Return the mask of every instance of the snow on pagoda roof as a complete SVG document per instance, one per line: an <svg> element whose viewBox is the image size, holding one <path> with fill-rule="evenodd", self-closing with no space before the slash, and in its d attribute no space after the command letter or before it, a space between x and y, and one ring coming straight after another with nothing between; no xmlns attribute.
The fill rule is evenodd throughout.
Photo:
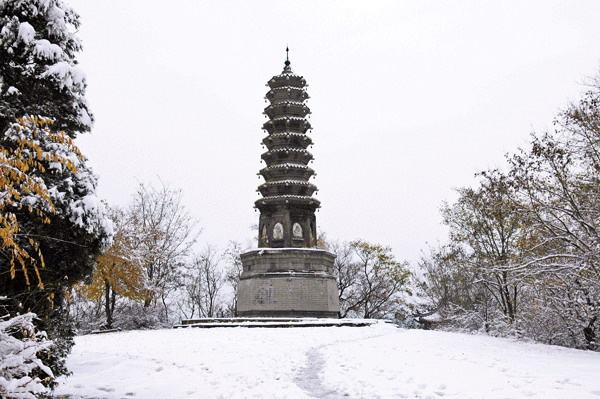
<svg viewBox="0 0 600 399"><path fill-rule="evenodd" d="M267 123L282 120L295 120L308 122L307 121L304 117L293 116L289 115L291 116L285 116L277 117L273 118L266 122Z"/></svg>
<svg viewBox="0 0 600 399"><path fill-rule="evenodd" d="M266 110L270 108L282 105L290 105L299 106L303 108L308 108L304 101L305 100L301 101L286 99L282 100L273 102L264 109Z"/></svg>
<svg viewBox="0 0 600 399"><path fill-rule="evenodd" d="M306 149L302 149L287 147L283 148L274 149L267 151L267 153L272 152L301 152L308 153L308 152Z"/></svg>
<svg viewBox="0 0 600 399"><path fill-rule="evenodd" d="M313 184L307 181L295 179L283 179L285 180L280 180L268 181L262 184L261 187L263 186L278 185L299 185L312 186L316 188L317 187Z"/></svg>
<svg viewBox="0 0 600 399"><path fill-rule="evenodd" d="M286 85L284 86L272 87L270 91L283 90L287 90L292 89L306 92L305 85L304 87L300 87L288 85Z"/></svg>
<svg viewBox="0 0 600 399"><path fill-rule="evenodd" d="M297 132L277 132L279 133L274 133L270 134L264 138L272 137L291 136L289 135L296 136L303 136L309 139L311 138L305 133Z"/></svg>
<svg viewBox="0 0 600 399"><path fill-rule="evenodd" d="M295 163L280 163L282 164L277 164L266 167L265 169L287 168L295 168L304 169L308 169L310 168L306 165Z"/></svg>
<svg viewBox="0 0 600 399"><path fill-rule="evenodd" d="M290 195L286 194L287 195L281 195L267 196L262 198L254 202L257 202L284 199L295 199L308 200L313 201L317 203L321 202L311 196L294 195Z"/></svg>

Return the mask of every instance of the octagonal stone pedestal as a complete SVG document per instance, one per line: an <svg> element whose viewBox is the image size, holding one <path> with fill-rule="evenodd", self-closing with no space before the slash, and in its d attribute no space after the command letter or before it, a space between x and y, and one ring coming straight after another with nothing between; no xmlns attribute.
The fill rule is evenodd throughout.
<svg viewBox="0 0 600 399"><path fill-rule="evenodd" d="M243 317L318 317L337 318L339 314L339 304L336 280L332 273L335 255L325 250L306 248L261 248L241 254L243 269L238 288L238 294L237 315Z"/></svg>

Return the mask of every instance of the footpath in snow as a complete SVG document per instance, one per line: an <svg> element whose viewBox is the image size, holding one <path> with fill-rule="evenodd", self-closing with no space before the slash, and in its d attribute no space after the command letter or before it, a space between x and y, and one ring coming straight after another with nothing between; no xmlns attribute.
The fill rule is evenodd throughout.
<svg viewBox="0 0 600 399"><path fill-rule="evenodd" d="M490 337L430 331L400 329L390 325L380 324L369 327L314 327L280 329L254 328L178 329L113 333L78 337L68 364L74 375L62 379L57 393L75 399L105 399L255 398L483 398L600 399L600 353L596 353Z"/></svg>

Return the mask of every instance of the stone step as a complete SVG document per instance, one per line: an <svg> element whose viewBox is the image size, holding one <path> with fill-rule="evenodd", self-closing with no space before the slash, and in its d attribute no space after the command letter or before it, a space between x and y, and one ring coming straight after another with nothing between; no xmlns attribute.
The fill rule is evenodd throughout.
<svg viewBox="0 0 600 399"><path fill-rule="evenodd" d="M174 326L174 328L213 328L234 327L257 328L279 328L302 327L363 327L372 325L378 323L392 323L391 321L385 320L361 319L347 319L303 318L207 318L203 319L194 319L182 320L182 323Z"/></svg>
<svg viewBox="0 0 600 399"><path fill-rule="evenodd" d="M188 319L181 320L181 324L186 325L186 324L209 323L228 323L251 322L292 322L300 320L320 320L317 318L302 318L280 317L236 317L232 318L210 318Z"/></svg>

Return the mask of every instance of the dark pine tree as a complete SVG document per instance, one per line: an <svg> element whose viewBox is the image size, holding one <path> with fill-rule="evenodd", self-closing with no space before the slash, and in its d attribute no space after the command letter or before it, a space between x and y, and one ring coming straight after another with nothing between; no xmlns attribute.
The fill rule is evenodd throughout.
<svg viewBox="0 0 600 399"><path fill-rule="evenodd" d="M82 47L75 33L79 25L79 16L60 0L2 0L0 6L0 144L6 146L17 145L18 133L17 118L24 116L40 116L54 119L52 129L64 132L72 138L91 129L93 118L86 103L85 94L86 85L85 76L78 66L75 57ZM31 238L38 242L45 264L41 275L44 287L26 283L22 272L12 279L8 271L10 254L0 254L0 294L8 296L12 301L11 313L34 311L40 318L40 327L48 332L49 337L58 343L49 360L57 376L66 372L63 359L72 344L73 331L66 319L63 304L63 294L70 285L90 275L97 257L111 236L111 224L105 216L104 206L95 195L97 179L86 164L84 157L76 154L62 154L73 160L76 171L46 160L44 169L34 170L33 174L41 178L49 190L56 209L49 215L50 223L43 223L18 207L14 210L19 220L22 245L27 247ZM40 136L40 144L45 151L54 152L57 144ZM28 206L29 197L23 196L20 207Z"/></svg>

